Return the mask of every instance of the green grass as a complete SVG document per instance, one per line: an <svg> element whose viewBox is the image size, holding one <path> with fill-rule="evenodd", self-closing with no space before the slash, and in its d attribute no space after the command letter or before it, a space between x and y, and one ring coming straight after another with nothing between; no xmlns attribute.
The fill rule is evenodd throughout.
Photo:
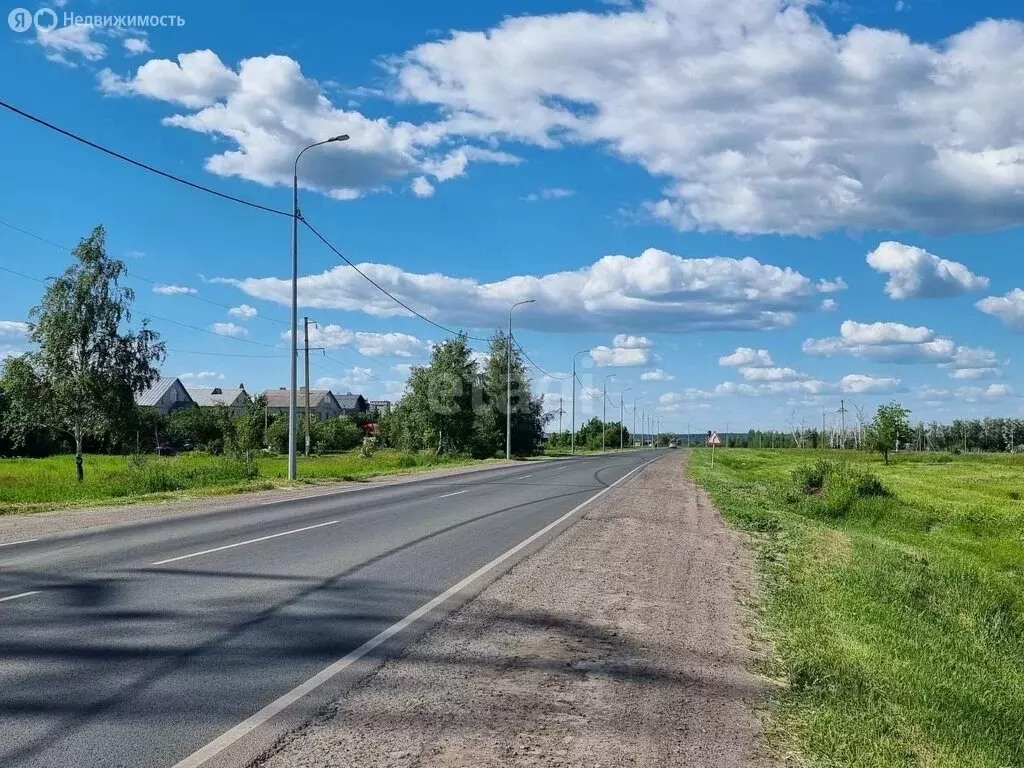
<svg viewBox="0 0 1024 768"><path fill-rule="evenodd" d="M261 457L250 464L202 454L186 454L174 457L145 457L141 460L120 456L87 455L84 460L85 481L79 484L75 479L73 456L57 456L44 459L0 459L0 514L41 511L73 506L157 500L181 496L214 495L273 488L287 484L287 457ZM364 458L357 452L299 459L299 476L303 482L320 482L336 480L357 480L424 469L464 465L476 462L466 457L400 453L386 450L377 452L372 458Z"/></svg>
<svg viewBox="0 0 1024 768"><path fill-rule="evenodd" d="M848 479L809 495L797 491L791 474L796 467L816 461L823 452L733 450L716 451L714 470L707 450L694 451L689 468L730 522L752 533L758 548L761 575L760 630L773 651L764 671L784 683L784 692L769 715L769 739L780 754L799 754L801 762L817 766L964 768L1005 768L1024 765L1024 505L1024 457L900 454L888 468L872 455L843 453L852 473L873 472L891 493L887 496L850 494Z"/></svg>

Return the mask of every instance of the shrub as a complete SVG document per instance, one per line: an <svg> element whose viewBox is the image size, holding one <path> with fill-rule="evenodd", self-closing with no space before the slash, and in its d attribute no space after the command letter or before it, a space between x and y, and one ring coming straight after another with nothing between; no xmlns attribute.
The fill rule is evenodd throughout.
<svg viewBox="0 0 1024 768"><path fill-rule="evenodd" d="M804 465L796 468L792 473L794 488L785 496L789 502L804 503L807 511L811 516L833 519L845 517L860 500L888 497L890 493L879 478L874 474L857 470L844 462L821 459L811 465Z"/></svg>

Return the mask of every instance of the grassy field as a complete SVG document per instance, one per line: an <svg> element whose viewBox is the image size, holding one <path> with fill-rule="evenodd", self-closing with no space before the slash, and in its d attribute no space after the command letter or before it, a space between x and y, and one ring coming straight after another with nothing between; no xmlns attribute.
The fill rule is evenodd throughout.
<svg viewBox="0 0 1024 768"><path fill-rule="evenodd" d="M70 506L155 500L185 495L213 495L274 488L286 483L287 457L262 457L249 464L225 458L198 454L186 454L172 458L149 456L139 460L121 456L87 455L84 462L85 482L75 482L73 456L57 456L45 459L0 459L0 514L40 511ZM454 466L475 463L470 458L380 451L371 458L362 458L358 452L299 459L299 476L304 481L355 480L428 468Z"/></svg>
<svg viewBox="0 0 1024 768"><path fill-rule="evenodd" d="M693 452L689 472L705 487L728 520L753 534L759 550L762 580L761 631L773 650L766 672L786 685L769 719L769 737L780 754L797 754L796 763L820 766L955 768L1007 768L1024 765L1024 502L1024 457L900 454L888 468L877 458L861 454L841 454L849 464L823 483L803 472L794 480L793 469L821 459L822 452L717 450L712 470L708 450ZM879 477L889 494L863 478L866 471Z"/></svg>

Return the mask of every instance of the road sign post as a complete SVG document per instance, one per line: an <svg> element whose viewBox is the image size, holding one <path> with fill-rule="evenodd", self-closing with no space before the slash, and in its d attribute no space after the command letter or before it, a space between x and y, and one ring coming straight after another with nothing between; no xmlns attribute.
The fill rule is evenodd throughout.
<svg viewBox="0 0 1024 768"><path fill-rule="evenodd" d="M708 431L706 444L711 446L712 450L711 457L711 467L714 468L715 447L721 445L721 439L716 431Z"/></svg>

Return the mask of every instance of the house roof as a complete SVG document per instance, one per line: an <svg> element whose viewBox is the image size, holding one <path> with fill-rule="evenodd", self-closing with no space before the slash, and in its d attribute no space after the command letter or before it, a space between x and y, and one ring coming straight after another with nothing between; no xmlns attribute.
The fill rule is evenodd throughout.
<svg viewBox="0 0 1024 768"><path fill-rule="evenodd" d="M249 403L249 398L244 388L214 388L186 387L188 393L197 404L202 407L221 405L230 406L238 404L239 399L243 403Z"/></svg>
<svg viewBox="0 0 1024 768"><path fill-rule="evenodd" d="M359 401L362 400L364 405L366 404L365 398L357 394L347 393L343 395L337 395L336 398L341 408L347 410L359 410L361 406Z"/></svg>
<svg viewBox="0 0 1024 768"><path fill-rule="evenodd" d="M156 406L164 395L177 383L181 386L179 380L175 377L161 377L148 389L135 395L135 401L137 406Z"/></svg>
<svg viewBox="0 0 1024 768"><path fill-rule="evenodd" d="M287 408L290 404L290 397L288 389L278 389L276 390L268 390L263 393L266 396L268 408ZM327 397L336 402L338 402L330 390L310 390L310 408L317 408ZM298 403L300 408L305 407L305 388L298 389Z"/></svg>

